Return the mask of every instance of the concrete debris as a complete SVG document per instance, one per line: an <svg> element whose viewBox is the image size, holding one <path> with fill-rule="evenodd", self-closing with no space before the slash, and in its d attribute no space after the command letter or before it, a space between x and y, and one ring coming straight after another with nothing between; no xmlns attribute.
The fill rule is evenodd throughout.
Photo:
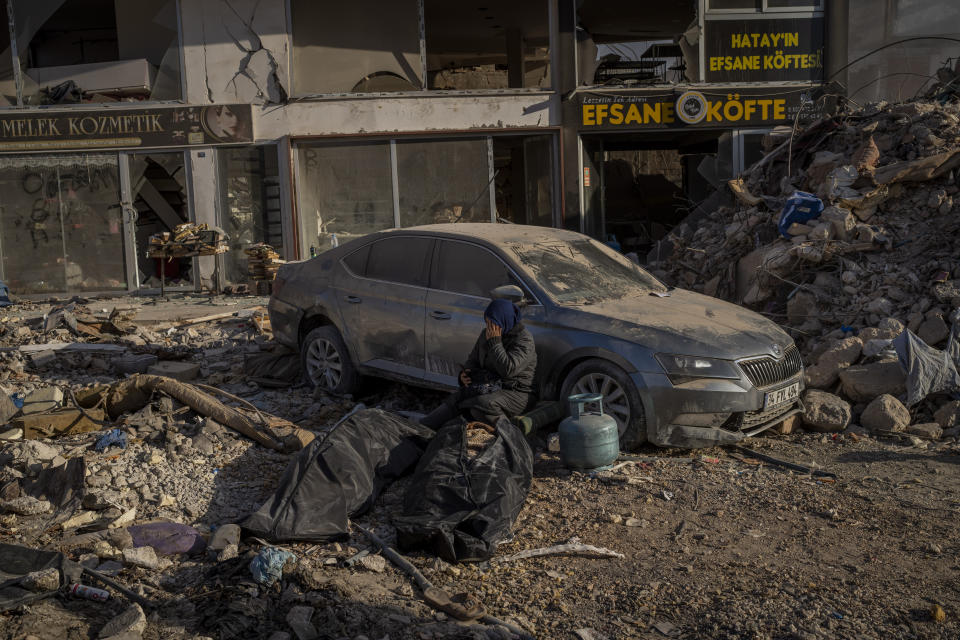
<svg viewBox="0 0 960 640"><path fill-rule="evenodd" d="M29 573L20 581L20 586L30 591L37 592L44 592L56 590L60 587L60 576L59 571L55 568L51 568Z"/></svg>
<svg viewBox="0 0 960 640"><path fill-rule="evenodd" d="M122 553L124 562L129 565L149 569L156 569L159 564L158 558L155 551L152 547L146 546L144 547L124 549Z"/></svg>
<svg viewBox="0 0 960 640"><path fill-rule="evenodd" d="M851 408L849 404L837 396L832 394L814 389L806 391L803 400L804 407L803 422L809 430L819 432L838 432L844 430L851 421Z"/></svg>
<svg viewBox="0 0 960 640"><path fill-rule="evenodd" d="M945 404L938 409L934 414L934 418L937 424L946 429L960 426L960 401L953 401Z"/></svg>
<svg viewBox="0 0 960 640"><path fill-rule="evenodd" d="M887 432L903 432L910 423L910 414L906 407L894 396L887 394L883 394L872 401L863 412L860 419L863 426L874 431Z"/></svg>
<svg viewBox="0 0 960 640"><path fill-rule="evenodd" d="M855 404L867 404L882 394L904 394L903 375L896 362L887 363L890 342L908 326L930 346L942 349L949 336L949 315L960 303L960 186L955 179L960 163L960 106L955 102L927 102L921 99L901 104L877 104L816 121L745 172L731 187L734 204L705 213L699 212L676 227L651 255L650 269L668 282L746 305L780 322L795 338L805 361L807 387L833 391L840 380L840 393ZM823 210L811 219L789 225L783 238L777 227L786 202L797 191L810 192L823 202ZM916 406L918 422L931 422L930 406Z"/></svg>
<svg viewBox="0 0 960 640"><path fill-rule="evenodd" d="M134 603L118 615L106 623L101 629L98 637L102 639L120 635L121 634L141 634L146 630L147 622L145 613L139 604Z"/></svg>

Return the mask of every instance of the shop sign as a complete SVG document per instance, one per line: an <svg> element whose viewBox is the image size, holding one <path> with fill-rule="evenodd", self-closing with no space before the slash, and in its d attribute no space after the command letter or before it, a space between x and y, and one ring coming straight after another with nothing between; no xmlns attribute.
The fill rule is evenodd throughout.
<svg viewBox="0 0 960 640"><path fill-rule="evenodd" d="M121 148L156 148L253 142L251 105L178 106L141 109L105 109L101 111L56 111L26 112L13 110L0 113L0 151L24 151Z"/></svg>
<svg viewBox="0 0 960 640"><path fill-rule="evenodd" d="M684 128L690 127L709 128L723 128L747 126L763 126L792 123L797 117L799 111L804 111L801 120L807 120L817 105L811 98L809 89L772 88L766 87L762 89L740 88L719 88L715 90L690 90L664 93L663 91L625 93L621 90L614 95L606 95L600 92L584 95L581 104L581 124L583 129L606 129L610 130Z"/></svg>
<svg viewBox="0 0 960 640"><path fill-rule="evenodd" d="M709 82L770 82L801 81L820 82L823 78L824 50L824 22L822 17L810 18L730 20L707 20L704 26L705 66L705 79Z"/></svg>

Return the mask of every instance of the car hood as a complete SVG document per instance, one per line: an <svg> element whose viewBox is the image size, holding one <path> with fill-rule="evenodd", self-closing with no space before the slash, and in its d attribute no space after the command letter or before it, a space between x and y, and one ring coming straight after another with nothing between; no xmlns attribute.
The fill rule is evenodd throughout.
<svg viewBox="0 0 960 640"><path fill-rule="evenodd" d="M760 315L742 307L707 296L679 289L672 289L668 297L659 297L653 294L586 305L563 307L564 324L632 342L659 352L720 358L732 360L750 356L767 355L778 357L794 342L778 325Z"/></svg>

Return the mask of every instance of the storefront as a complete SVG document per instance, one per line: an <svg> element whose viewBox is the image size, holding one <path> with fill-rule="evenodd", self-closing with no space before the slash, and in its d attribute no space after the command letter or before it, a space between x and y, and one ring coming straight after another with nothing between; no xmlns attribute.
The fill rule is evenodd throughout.
<svg viewBox="0 0 960 640"><path fill-rule="evenodd" d="M556 204L559 192L556 129L537 129L491 133L471 131L439 137L416 134L388 137L351 137L300 139L294 142L295 194L301 258L359 236L388 228L450 222L498 222L550 226L558 225Z"/></svg>
<svg viewBox="0 0 960 640"><path fill-rule="evenodd" d="M146 256L149 236L192 220L223 228L230 238L231 252L222 258L222 281L245 282L246 264L241 248L253 242L266 241L280 245L278 156L275 145L253 146L251 105L215 105L202 107L184 106L131 109L12 111L0 114L0 276L17 294L79 292L137 291L157 286L161 267L172 283L191 288L200 284L202 259L188 258L161 263ZM199 172L213 179L214 190L193 184Z"/></svg>

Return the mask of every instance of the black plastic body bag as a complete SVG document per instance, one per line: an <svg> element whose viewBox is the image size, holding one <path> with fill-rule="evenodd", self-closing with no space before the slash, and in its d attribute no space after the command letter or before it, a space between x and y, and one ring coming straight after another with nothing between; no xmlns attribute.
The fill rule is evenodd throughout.
<svg viewBox="0 0 960 640"><path fill-rule="evenodd" d="M511 528L526 499L532 478L533 454L521 431L504 418L496 426L496 438L481 452L471 459L466 448L466 423L463 419L440 429L428 446L416 469L405 496L403 515L393 519L397 532L398 546L403 550L426 550L449 562L486 560L495 552L497 544L510 536Z"/></svg>
<svg viewBox="0 0 960 640"><path fill-rule="evenodd" d="M275 494L241 525L248 532L274 542L287 541L321 541L343 540L349 537L348 520L367 511L385 487L411 470L422 454L433 431L416 423L378 409L366 409L357 412L338 425L321 439L314 440L297 455L288 467Z"/></svg>

